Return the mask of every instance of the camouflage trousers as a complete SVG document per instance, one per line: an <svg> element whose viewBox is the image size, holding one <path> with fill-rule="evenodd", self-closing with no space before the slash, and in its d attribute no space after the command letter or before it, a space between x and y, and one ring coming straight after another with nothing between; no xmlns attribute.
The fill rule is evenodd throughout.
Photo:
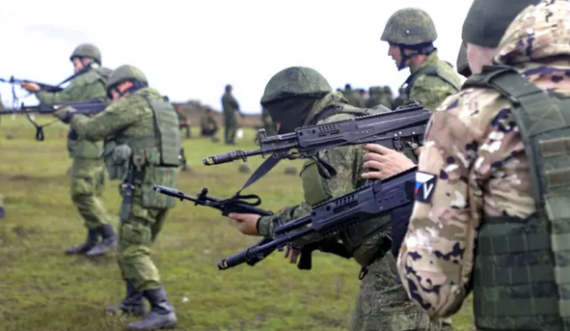
<svg viewBox="0 0 570 331"><path fill-rule="evenodd" d="M163 226L169 209L156 209L146 208L142 206L142 194L140 190L134 190L130 219L121 222L119 230L119 240L117 254L118 263L122 273L123 279L132 283L138 291L142 291L160 288L160 278L158 270L151 259L151 247L156 238Z"/></svg>
<svg viewBox="0 0 570 331"><path fill-rule="evenodd" d="M71 176L70 191L72 200L74 204L83 218L85 226L89 229L93 229L110 222L111 218L109 214L106 210L100 198L104 190L105 178L105 168L101 159L74 158L71 170Z"/></svg>
<svg viewBox="0 0 570 331"><path fill-rule="evenodd" d="M237 118L236 120L235 115L231 116L224 116L225 123L224 121L225 126L224 129L225 129L224 133L225 143L234 143L235 141L237 131L238 127Z"/></svg>
<svg viewBox="0 0 570 331"><path fill-rule="evenodd" d="M371 265L367 274L361 282L360 288L350 330L355 331L433 331L454 330L448 325L443 325L441 320L433 319L408 297L406 292L401 284L397 282L397 274L395 257L389 252L384 258L377 260Z"/></svg>

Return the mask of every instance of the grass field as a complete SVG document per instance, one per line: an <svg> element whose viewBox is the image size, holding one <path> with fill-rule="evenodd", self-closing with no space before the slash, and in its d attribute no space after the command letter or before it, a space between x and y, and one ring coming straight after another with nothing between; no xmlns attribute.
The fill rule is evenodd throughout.
<svg viewBox="0 0 570 331"><path fill-rule="evenodd" d="M65 148L66 125L58 123L46 128L46 141L34 141L34 128L23 118L12 120L6 116L0 125L0 194L4 196L7 218L0 220L0 331L79 331L122 330L128 319L103 315L103 306L119 302L125 293L114 255L96 259L63 255L64 248L83 241L85 234L80 217L69 200L67 171L71 163ZM353 261L316 253L312 272L301 271L286 262L280 254L275 254L254 267L242 266L225 271L217 271L216 264L219 260L252 244L257 239L241 236L231 223L216 211L182 202L174 208L155 246L154 260L159 268L166 289L176 309L179 321L178 330L222 331L227 330L303 330L307 331L347 330L358 289L358 265ZM225 145L202 139L191 139L183 142L192 171L181 173L178 189L194 195L206 186L214 196L227 197L236 193L248 176L238 172L239 162L210 168L201 165L201 157L228 150ZM284 162L250 189L263 198L262 208L273 209L300 201L303 197L299 177L283 174L286 165L299 167L300 163ZM105 197L106 208L117 218L120 201L117 182L107 182ZM466 303L462 312L452 319L457 330L471 330L471 303ZM252 131L246 131L246 137L238 142L238 148L254 148ZM248 161L252 171L262 160L258 158ZM44 123L52 119L39 119Z"/></svg>

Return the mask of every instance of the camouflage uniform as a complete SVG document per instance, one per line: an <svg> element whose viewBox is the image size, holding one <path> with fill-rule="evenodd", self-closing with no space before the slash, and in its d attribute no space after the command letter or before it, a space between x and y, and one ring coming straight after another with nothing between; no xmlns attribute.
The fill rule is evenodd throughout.
<svg viewBox="0 0 570 331"><path fill-rule="evenodd" d="M84 225L90 232L106 230L105 236L112 236L113 243L115 236L110 223L111 217L105 208L101 198L104 189L105 177L105 171L101 154L103 145L101 141L89 141L79 137L71 130L68 135L67 146L72 160L70 190L72 200L84 220ZM58 92L37 91L35 95L42 103L53 103L87 101L107 101L105 85L110 71L100 67L98 63L92 61L90 69L74 78L66 88ZM67 250L68 254L84 253L81 245ZM81 49L81 44L74 53Z"/></svg>
<svg viewBox="0 0 570 331"><path fill-rule="evenodd" d="M557 194L539 194L540 203L535 199L532 169L544 165L546 173L555 173L568 164L568 149L552 150L552 142L568 141L568 132L560 131L540 143L541 157L529 159L528 141L524 141L519 119L525 113L493 87L469 87L480 78L471 77L460 93L447 99L431 119L420 159L419 170L425 173L421 181L436 184L432 194L416 202L405 240L398 259L399 273L408 293L433 316L443 316L455 313L473 287L475 323L480 330L569 330L567 289L568 247L564 238L568 232L567 221L569 217L567 185ZM475 1L464 26L464 41L479 46L498 47L494 62L511 66L540 89L553 93L560 93L560 100L570 96L570 83L568 79L570 51L570 4L564 1L545 1L536 6L524 7L537 1ZM465 37L467 22L501 32L501 18L509 26L501 41L493 45L492 34L481 33L480 42ZM543 111L533 122L537 127L544 124L551 110L538 108ZM561 108L556 111L564 117L555 121L568 123L569 108ZM562 185L568 181L561 176L557 181L547 180L543 186ZM494 32L499 40L502 33ZM552 199L561 199L556 205Z"/></svg>
<svg viewBox="0 0 570 331"><path fill-rule="evenodd" d="M177 187L177 166L164 167L161 163L169 154L173 164L178 165L178 152L180 145L180 135L176 116L173 109L169 106L168 110L172 112L169 123L165 123L161 130L169 130L173 140L168 140L161 136L160 142L154 137L158 134L155 127L160 125L157 110L151 107L151 103L167 104L156 90L146 87L146 77L136 68L129 66L123 66L116 69L106 86L109 91L121 83L121 77L137 78L141 85L136 89L116 100L101 113L92 118L81 116L74 116L71 121L71 127L80 136L90 141L105 139L106 149L110 146L116 146L114 154L119 150L118 146L128 146L132 152L130 157L122 157L123 162L130 159L128 168L133 174L134 189L131 203L125 207L126 199L123 203L117 257L123 278L127 285L127 296L123 302L123 306L116 308L128 312L145 310L142 295L150 301L152 309L146 320L131 325L131 330L146 330L150 328L148 319L156 318L152 312L156 311L158 315L169 316L168 325L175 323L176 319L161 284L158 270L150 258L152 245L162 228L167 217L168 209L174 207L174 200L153 191L153 184ZM110 168L110 177L117 179L129 178L124 169L114 170ZM164 146L170 148L167 153Z"/></svg>
<svg viewBox="0 0 570 331"><path fill-rule="evenodd" d="M347 103L355 107L361 107L361 102L350 85L346 85L344 90L343 93L344 98L349 102Z"/></svg>
<svg viewBox="0 0 570 331"><path fill-rule="evenodd" d="M437 38L435 27L429 15L424 10L413 8L407 8L398 11L392 15L387 23L383 33L381 39L399 47L401 54L401 60L397 67L400 71L407 66L406 62L416 56L422 55L426 57L418 68L410 68L411 74L403 85L406 90L405 104L414 101L420 102L426 109L434 110L447 97L457 92L461 84L460 80L451 66L439 60L436 49L432 44ZM406 53L405 50L413 50L411 54Z"/></svg>
<svg viewBox="0 0 570 331"><path fill-rule="evenodd" d="M191 138L191 134L190 121L186 116L179 106L174 106L175 109L178 116L179 124L179 128L181 129L185 129L186 133L186 138L189 139Z"/></svg>
<svg viewBox="0 0 570 331"><path fill-rule="evenodd" d="M398 107L406 104L406 100L408 100L408 98L406 94L406 89L402 87L399 90L399 94L397 98L395 98L393 105L394 109Z"/></svg>
<svg viewBox="0 0 570 331"><path fill-rule="evenodd" d="M218 125L211 113L206 113L201 119L201 136L204 137L211 137L215 136L218 130Z"/></svg>
<svg viewBox="0 0 570 331"><path fill-rule="evenodd" d="M231 93L225 93L221 99L224 116L225 131L224 135L226 144L234 144L238 126L238 121L237 116L240 110L239 104Z"/></svg>
<svg viewBox="0 0 570 331"><path fill-rule="evenodd" d="M363 267L363 276L351 327L351 331L394 330L441 330L441 321L430 318L408 299L406 293L396 278L395 259L390 251L390 214L383 214L372 220L366 221L328 238L307 237L295 243L301 246L318 243L320 250L352 257ZM328 123L352 118L364 111L350 106L340 93L333 91L321 75L309 68L293 67L276 74L268 84L261 104L268 109L275 121L284 124L275 114L279 106L283 108L283 120L288 119L294 121L305 120L289 127L284 133L292 130L295 126L319 123ZM330 149L318 156L333 166L338 173L336 177L326 179L319 174L318 167L314 160L306 161L301 173L304 191L304 200L301 204L281 209L276 215L282 223L307 215L315 204L352 192L366 183L360 176L363 171L363 158L364 152L360 146L347 146ZM274 236L275 217L262 217L258 223L259 234L263 236ZM299 98L298 103L307 106L308 111L304 113L291 114L302 107L291 106L288 100ZM276 95L271 90L308 90L294 95L290 92L280 92ZM334 108L335 113L318 120ZM283 106L274 105L285 99ZM298 84L303 81L306 85Z"/></svg>
<svg viewBox="0 0 570 331"><path fill-rule="evenodd" d="M382 105L390 109L391 106L387 99L384 97L382 88L377 86L373 86L375 87L370 87L369 92L370 97L367 99L364 106L367 108L373 108L379 105Z"/></svg>

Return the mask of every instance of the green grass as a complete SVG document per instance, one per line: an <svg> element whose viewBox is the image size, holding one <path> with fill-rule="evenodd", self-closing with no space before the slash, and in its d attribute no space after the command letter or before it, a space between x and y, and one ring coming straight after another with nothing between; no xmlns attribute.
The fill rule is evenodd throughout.
<svg viewBox="0 0 570 331"><path fill-rule="evenodd" d="M69 331L122 330L128 319L105 316L102 309L105 305L117 303L125 294L114 254L98 259L64 256L64 249L83 240L85 235L80 217L70 202L66 171L71 163L65 148L66 125L58 123L46 128L46 141L35 142L33 127L24 119L11 120L6 115L0 126L0 193L4 196L8 217L0 221L0 330L52 331ZM242 266L222 272L217 270L216 264L219 260L252 244L258 238L244 237L217 211L182 202L173 209L165 227L154 247L154 259L159 269L166 289L176 309L179 320L178 330L316 330L347 330L358 289L358 265L353 261L316 253L312 272L303 272L286 262L280 254L276 254L254 267ZM183 141L191 171L180 174L179 189L194 195L206 186L214 196L229 197L242 186L248 175L238 172L239 162L210 168L201 165L202 157L226 151L226 146L202 138ZM284 175L284 167L293 165L299 168L301 163L284 162L250 189L263 198L262 208L271 209L298 202L303 197L299 176ZM107 182L104 201L109 211L117 216L120 200L116 182ZM457 330L472 329L471 306L469 302L453 320ZM238 141L238 148L254 148L252 131L247 131L245 139ZM262 158L252 158L248 163L252 170L261 162Z"/></svg>

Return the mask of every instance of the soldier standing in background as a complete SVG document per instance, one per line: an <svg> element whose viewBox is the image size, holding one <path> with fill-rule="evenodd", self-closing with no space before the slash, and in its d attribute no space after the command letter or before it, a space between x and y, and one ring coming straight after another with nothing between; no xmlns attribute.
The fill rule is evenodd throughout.
<svg viewBox="0 0 570 331"><path fill-rule="evenodd" d="M406 104L406 99L407 101L408 97L406 94L406 90L404 87L400 87L399 90L399 94L397 98L395 98L393 105L394 109L398 107Z"/></svg>
<svg viewBox="0 0 570 331"><path fill-rule="evenodd" d="M70 155L73 160L71 171L71 183L70 188L72 201L83 218L85 226L88 230L86 241L78 246L67 249L66 254L85 254L89 256L96 256L104 254L116 247L116 236L111 223L111 217L105 208L100 198L104 190L105 172L102 154L102 141L89 141L79 137L75 131L70 129L67 142ZM82 44L75 49L69 58L73 64L75 73L70 83L64 90L57 92L49 92L41 90L37 84L32 82L22 82L22 87L28 91L34 93L39 101L45 103L55 103L81 101L108 101L105 87L110 71L101 67L101 55L98 48L90 44Z"/></svg>
<svg viewBox="0 0 570 331"><path fill-rule="evenodd" d="M394 59L399 71L409 66L411 74L403 85L406 89L406 104L412 101L420 102L426 109L434 110L447 97L457 92L461 83L457 75L449 65L439 60L436 49L432 43L438 38L435 26L431 18L425 11L415 8L407 8L395 12L389 19L380 40L390 43L388 54Z"/></svg>
<svg viewBox="0 0 570 331"><path fill-rule="evenodd" d="M239 104L235 98L232 94L232 85L226 85L225 89L225 93L221 99L224 117L225 131L224 136L226 145L235 145L235 141L238 125L238 120L237 116L240 112Z"/></svg>
<svg viewBox="0 0 570 331"><path fill-rule="evenodd" d="M187 117L185 113L179 108L181 107L177 105L173 105L174 108L178 117L179 123L179 129L181 130L185 130L186 133L185 136L188 139L192 138L191 137L191 130L190 126L191 122ZM164 100L168 102L170 100Z"/></svg>
<svg viewBox="0 0 570 331"><path fill-rule="evenodd" d="M360 102L358 98L355 93L350 84L346 84L343 93L344 98L348 101L349 104L355 107L359 107L360 106Z"/></svg>

